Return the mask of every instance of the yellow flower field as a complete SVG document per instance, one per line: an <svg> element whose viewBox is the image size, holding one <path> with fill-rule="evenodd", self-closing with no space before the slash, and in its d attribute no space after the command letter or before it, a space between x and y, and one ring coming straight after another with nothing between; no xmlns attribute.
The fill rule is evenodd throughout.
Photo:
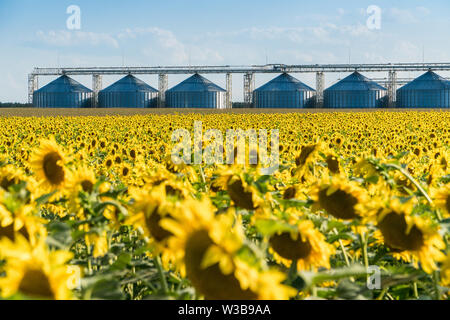
<svg viewBox="0 0 450 320"><path fill-rule="evenodd" d="M423 112L404 112L209 114L189 114L88 117L5 117L0 119L0 297L7 299L335 299L450 299L450 250L448 244L450 221L450 112ZM261 174L261 164L173 164L171 157L173 130L184 128L193 132L194 121L202 121L204 131L213 127L224 133L229 129L279 129L280 166L273 175ZM203 137L203 149L210 143Z"/></svg>

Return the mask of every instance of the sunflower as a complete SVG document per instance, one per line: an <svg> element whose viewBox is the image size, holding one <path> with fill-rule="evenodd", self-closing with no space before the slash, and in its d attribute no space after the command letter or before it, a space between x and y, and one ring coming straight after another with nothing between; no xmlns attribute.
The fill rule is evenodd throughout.
<svg viewBox="0 0 450 320"><path fill-rule="evenodd" d="M218 172L219 176L213 184L215 187L226 190L231 199L237 207L248 210L254 210L258 208L262 205L264 201L258 193L257 189L252 185L246 181L245 177L245 173L240 171L236 172L232 169L223 169Z"/></svg>
<svg viewBox="0 0 450 320"><path fill-rule="evenodd" d="M66 155L62 149L52 137L51 139L42 141L39 148L32 156L30 162L30 166L34 173L35 173L36 179L40 185L40 187L49 192L63 188L69 179L68 175L69 173L64 164L67 162Z"/></svg>
<svg viewBox="0 0 450 320"><path fill-rule="evenodd" d="M120 176L122 179L126 179L130 177L132 172L132 169L129 164L125 163L123 163L119 169L118 171L119 171Z"/></svg>
<svg viewBox="0 0 450 320"><path fill-rule="evenodd" d="M450 254L449 255L448 253L446 257L442 264L440 273L442 285L449 287L450 287Z"/></svg>
<svg viewBox="0 0 450 320"><path fill-rule="evenodd" d="M329 263L330 255L334 254L334 247L326 242L323 234L315 228L312 222L308 220L296 220L289 224L293 227L291 231L279 231L270 236L269 241L270 247L270 251L274 256L275 260L287 266L291 266L291 263L297 263L298 270L308 270L312 268L322 267L331 268Z"/></svg>
<svg viewBox="0 0 450 320"><path fill-rule="evenodd" d="M94 258L96 258L104 256L108 251L108 235L105 229L102 231L94 233L88 233L85 237L86 246L90 247L92 244L93 248L92 254Z"/></svg>
<svg viewBox="0 0 450 320"><path fill-rule="evenodd" d="M0 238L5 237L13 241L19 233L20 234L33 244L37 242L40 237L45 237L46 233L46 229L43 225L44 220L33 215L35 208L31 205L9 206L1 203L9 193L4 193L0 188Z"/></svg>
<svg viewBox="0 0 450 320"><path fill-rule="evenodd" d="M295 166L292 170L292 176L297 178L302 181L305 180L309 180L313 177L310 171L309 165L315 163L318 153L323 147L322 143L318 143L302 146L301 150L295 156Z"/></svg>
<svg viewBox="0 0 450 320"><path fill-rule="evenodd" d="M79 193L82 192L89 194L93 192L96 183L96 179L94 171L90 169L85 166L81 166L74 171L71 181L67 183L67 188L70 192L69 201L69 207L72 212L77 213L81 210L80 204Z"/></svg>
<svg viewBox="0 0 450 320"><path fill-rule="evenodd" d="M18 184L20 180L25 180L25 178L21 171L17 169L13 167L13 165L9 164L4 166L0 166L0 188L5 189L3 190L7 191L9 187L15 184Z"/></svg>
<svg viewBox="0 0 450 320"><path fill-rule="evenodd" d="M168 201L166 194L166 190L164 185L160 185L156 187L146 185L142 188L130 188L130 197L135 201L131 208L131 215L126 222L141 231L155 249L157 254L162 253L163 264L169 262L172 258L171 252L167 248L167 241L172 234L173 233L161 225L161 220L172 218L172 214L176 205L175 203Z"/></svg>
<svg viewBox="0 0 450 320"><path fill-rule="evenodd" d="M447 184L443 186L439 189L433 189L434 204L443 211L446 216L450 216L450 183L447 183Z"/></svg>
<svg viewBox="0 0 450 320"><path fill-rule="evenodd" d="M413 206L412 200L402 204L397 198L390 201L386 207L379 210L377 217L377 227L382 233L384 244L394 252L401 253L406 256L411 255L416 266L418 260L421 264L422 268L425 272L430 273L437 268L435 261L440 261L445 257L441 251L445 246L436 226L434 226L430 220L419 216L414 216L411 214Z"/></svg>
<svg viewBox="0 0 450 320"><path fill-rule="evenodd" d="M109 156L104 159L103 164L104 168L108 170L112 168L114 163L114 157L110 156Z"/></svg>
<svg viewBox="0 0 450 320"><path fill-rule="evenodd" d="M329 214L340 219L349 220L362 217L364 213L363 204L367 202L367 196L365 190L358 185L355 181L350 181L343 177L339 176L334 176L329 179L324 179L311 190L311 197L314 201L313 210L323 209Z"/></svg>
<svg viewBox="0 0 450 320"><path fill-rule="evenodd" d="M73 254L67 251L49 251L42 240L35 245L31 245L23 236L18 235L14 242L4 237L0 242L0 250L1 258L7 261L3 268L5 276L0 278L0 293L3 298L8 298L18 293L30 298L39 299L45 299L66 300L72 298L71 288L69 287L71 274L69 268L66 263L72 258Z"/></svg>
<svg viewBox="0 0 450 320"><path fill-rule="evenodd" d="M169 238L169 245L175 253L177 264L182 274L186 274L197 291L207 299L227 300L232 299L242 300L265 299L286 299L295 293L291 288L280 283L286 278L275 270L261 270L248 264L238 256L238 251L242 248L244 237L242 226L230 213L215 216L212 204L206 199L200 201L188 199L174 213L174 219L163 219L160 224L174 235Z"/></svg>

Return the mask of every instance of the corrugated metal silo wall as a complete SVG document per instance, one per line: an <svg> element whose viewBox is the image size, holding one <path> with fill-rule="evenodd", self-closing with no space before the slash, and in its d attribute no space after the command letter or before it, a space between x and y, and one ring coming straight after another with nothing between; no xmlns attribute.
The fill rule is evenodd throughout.
<svg viewBox="0 0 450 320"><path fill-rule="evenodd" d="M387 97L387 92L384 90L350 90L346 91L334 90L324 90L324 107L327 108L381 108L386 107Z"/></svg>
<svg viewBox="0 0 450 320"><path fill-rule="evenodd" d="M35 92L33 96L33 106L37 108L90 108L92 100L92 93L88 92L74 92L70 93L60 92L55 93L47 92Z"/></svg>
<svg viewBox="0 0 450 320"><path fill-rule="evenodd" d="M158 93L152 92L99 92L99 107L102 108L157 108L157 101Z"/></svg>
<svg viewBox="0 0 450 320"><path fill-rule="evenodd" d="M397 107L400 108L450 108L450 89L443 89L441 90L397 90Z"/></svg>
<svg viewBox="0 0 450 320"><path fill-rule="evenodd" d="M166 106L169 108L206 108L225 109L225 92L215 91L200 92L178 91L170 92L172 91L166 91Z"/></svg>
<svg viewBox="0 0 450 320"><path fill-rule="evenodd" d="M315 93L312 91L254 91L253 96L253 104L255 108L309 108L314 106L314 101Z"/></svg>

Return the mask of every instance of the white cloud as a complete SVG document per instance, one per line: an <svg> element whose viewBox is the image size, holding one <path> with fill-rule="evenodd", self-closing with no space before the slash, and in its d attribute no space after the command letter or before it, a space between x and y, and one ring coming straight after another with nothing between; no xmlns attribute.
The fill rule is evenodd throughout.
<svg viewBox="0 0 450 320"><path fill-rule="evenodd" d="M425 7L421 6L420 6L416 8L417 12L423 15L429 15L431 12L431 10Z"/></svg>
<svg viewBox="0 0 450 320"><path fill-rule="evenodd" d="M427 8L422 6L420 6L413 9L402 9L394 7L392 8L388 11L388 15L394 19L396 21L402 24L415 24L420 22L421 18L430 14L431 13L430 9Z"/></svg>
<svg viewBox="0 0 450 320"><path fill-rule="evenodd" d="M119 47L118 41L114 37L110 35L105 33L101 33L78 31L68 31L64 30L54 31L53 30L46 32L40 30L36 34L38 39L48 45L63 47L74 46L80 46L84 45L97 46L104 45L111 46L117 48Z"/></svg>
<svg viewBox="0 0 450 320"><path fill-rule="evenodd" d="M389 9L389 13L392 18L393 18L398 22L404 24L411 24L416 23L419 21L418 20L412 11L408 9L404 9L394 8L396 7Z"/></svg>
<svg viewBox="0 0 450 320"><path fill-rule="evenodd" d="M413 43L408 41L400 41L393 47L393 52L398 61L392 61L395 62L401 61L406 62L416 62L421 60L422 53L422 49Z"/></svg>

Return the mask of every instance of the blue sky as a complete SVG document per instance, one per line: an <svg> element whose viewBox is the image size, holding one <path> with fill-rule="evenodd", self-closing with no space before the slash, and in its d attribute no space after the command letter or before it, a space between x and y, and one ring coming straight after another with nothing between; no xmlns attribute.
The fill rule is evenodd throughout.
<svg viewBox="0 0 450 320"><path fill-rule="evenodd" d="M296 1L290 0L228 1L178 0L156 1L57 0L52 1L10 0L0 0L0 67L2 71L0 78L0 101L16 101L25 102L27 98L27 74L35 67L119 66L123 64L131 66L184 65L233 65L279 63L291 64L346 63L422 62L424 50L425 60L431 62L450 62L450 44L449 40L450 20L450 4L447 0L413 1L384 1L379 0L361 1ZM81 10L81 30L68 30L65 23L69 16L66 12L68 5L78 5ZM381 29L369 30L366 25L368 17L366 10L369 5L375 5L381 8ZM242 75L233 75L233 101L242 101ZM298 78L315 88L315 78L313 74L293 74ZM326 86L330 85L346 74L326 74ZM209 79L224 87L226 78L222 75L207 75ZM256 86L261 85L276 75L256 75ZM143 80L157 88L157 76L141 76ZM186 76L169 76L169 86L174 86ZM91 88L91 79L87 77L74 78ZM120 77L104 77L104 86L109 85ZM52 77L44 77L39 80L41 86L52 80ZM415 77L417 73L407 73L398 76ZM385 74L368 74L367 76L385 77Z"/></svg>

